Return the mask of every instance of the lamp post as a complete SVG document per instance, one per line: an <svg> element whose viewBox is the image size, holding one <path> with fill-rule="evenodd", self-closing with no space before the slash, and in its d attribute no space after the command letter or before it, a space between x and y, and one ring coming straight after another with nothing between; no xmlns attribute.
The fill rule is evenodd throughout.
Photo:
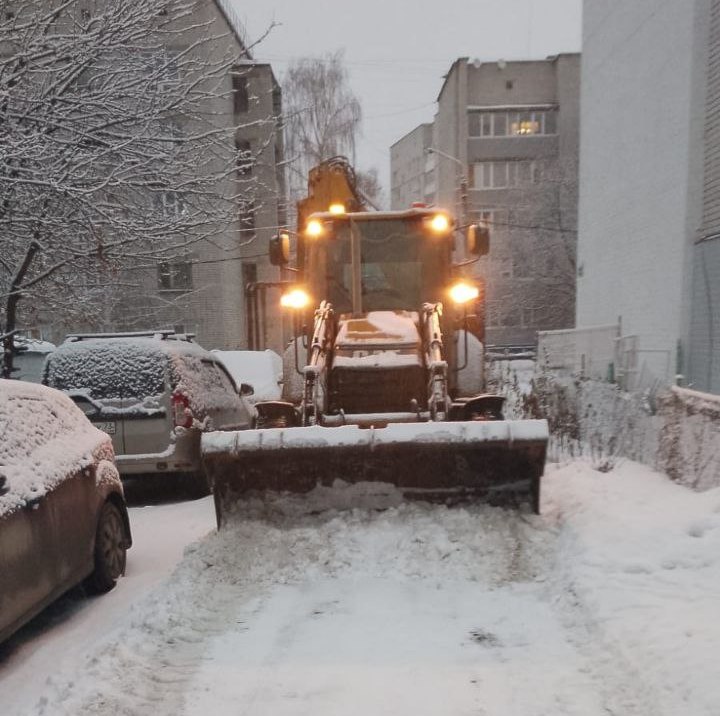
<svg viewBox="0 0 720 716"><path fill-rule="evenodd" d="M429 147L425 150L427 154L435 154L456 163L460 166L460 198L462 218L463 224L467 224L469 220L468 211L468 183L465 169L465 165L461 160L434 147Z"/></svg>

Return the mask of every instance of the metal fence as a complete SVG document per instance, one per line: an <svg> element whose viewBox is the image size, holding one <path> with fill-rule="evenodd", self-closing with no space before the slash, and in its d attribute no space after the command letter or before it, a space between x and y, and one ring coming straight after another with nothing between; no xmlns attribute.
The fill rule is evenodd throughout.
<svg viewBox="0 0 720 716"><path fill-rule="evenodd" d="M620 326L616 324L581 328L538 332L538 365L559 375L577 375L582 377L615 382L625 391L654 391L673 384L671 351L642 349L638 335L620 335Z"/></svg>
<svg viewBox="0 0 720 716"><path fill-rule="evenodd" d="M616 363L616 340L619 336L619 325L608 325L562 330L544 331L538 332L538 362L543 368L567 375L580 375L584 377L607 380L614 380L614 367Z"/></svg>

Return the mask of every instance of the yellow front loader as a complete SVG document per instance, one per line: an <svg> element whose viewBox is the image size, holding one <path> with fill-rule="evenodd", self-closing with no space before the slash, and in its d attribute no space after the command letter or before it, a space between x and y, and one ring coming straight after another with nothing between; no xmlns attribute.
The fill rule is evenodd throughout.
<svg viewBox="0 0 720 716"><path fill-rule="evenodd" d="M318 484L331 485L338 479L348 482L380 481L393 484L409 496L438 500L480 496L496 503L527 503L538 512L548 436L545 420L508 421L502 418L502 397L484 393L481 344L471 330L482 307L482 286L461 276L464 267L488 251L488 233L476 225L457 230L449 212L422 206L391 212L350 210L330 192L323 194L327 210L301 214L297 279L282 295L282 306L293 314L297 338L292 342L296 372L301 376L302 392L297 401L273 401L257 404L257 429L228 434L212 433L203 437L203 461L213 487L219 525L236 500L251 490L308 491ZM271 248L271 259L280 265L287 260L287 247L279 236ZM459 264L452 261L460 238L467 258Z"/></svg>

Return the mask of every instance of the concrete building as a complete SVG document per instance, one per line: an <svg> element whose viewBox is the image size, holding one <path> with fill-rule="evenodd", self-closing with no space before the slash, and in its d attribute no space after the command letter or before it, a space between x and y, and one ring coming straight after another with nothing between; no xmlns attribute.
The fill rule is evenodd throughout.
<svg viewBox="0 0 720 716"><path fill-rule="evenodd" d="M491 254L474 266L477 275L485 282L487 343L502 345L535 344L537 330L567 328L574 324L575 266L579 124L580 55L564 54L539 61L495 62L472 62L460 57L450 68L438 97L438 108L434 123L437 186L436 203L453 208L464 222L479 220L489 224L491 236ZM469 186L464 198L463 185Z"/></svg>
<svg viewBox="0 0 720 716"><path fill-rule="evenodd" d="M669 383L680 373L689 386L720 393L720 0L672 0L662 3L584 3L583 22L582 115L577 316L578 327L620 322L622 334L637 336L637 370L646 376L641 384L656 380Z"/></svg>
<svg viewBox="0 0 720 716"><path fill-rule="evenodd" d="M211 23L211 32L219 38L213 51L220 55L224 52L243 57L221 81L212 107L207 107L207 115L215 126L236 127L227 156L237 156L236 172L227 173L227 166L218 165L218 189L222 196L236 197L237 211L234 222L213 231L212 235L194 245L186 255L141 276L135 272L132 279L140 281L139 289L119 304L110 323L113 329L172 327L196 334L198 342L209 348L238 349L249 348L283 350L282 320L267 320L267 312L274 310L277 296L272 295L264 311L266 319L260 331L252 324L247 287L257 282L273 282L280 278L278 269L268 263L268 241L285 222L285 185L282 167L283 154L281 90L269 64L255 62L245 48L242 27L227 0L212 0L203 4L204 17L193 16L193 23L203 29L203 23Z"/></svg>
<svg viewBox="0 0 720 716"><path fill-rule="evenodd" d="M427 151L433 146L433 123L426 123L420 125L397 141L391 147L391 209L398 210L407 208L414 202L434 203L436 190L435 173L436 156Z"/></svg>

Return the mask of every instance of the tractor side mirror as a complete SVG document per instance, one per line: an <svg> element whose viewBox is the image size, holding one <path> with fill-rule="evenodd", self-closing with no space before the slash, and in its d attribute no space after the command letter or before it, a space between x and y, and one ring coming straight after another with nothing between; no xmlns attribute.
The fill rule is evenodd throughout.
<svg viewBox="0 0 720 716"><path fill-rule="evenodd" d="M290 238L288 232L283 232L272 237L269 242L269 255L270 263L275 266L284 266L289 262L290 254Z"/></svg>
<svg viewBox="0 0 720 716"><path fill-rule="evenodd" d="M480 224L472 224L467 227L466 242L466 249L468 255L480 257L487 255L490 249L490 233L488 227Z"/></svg>

